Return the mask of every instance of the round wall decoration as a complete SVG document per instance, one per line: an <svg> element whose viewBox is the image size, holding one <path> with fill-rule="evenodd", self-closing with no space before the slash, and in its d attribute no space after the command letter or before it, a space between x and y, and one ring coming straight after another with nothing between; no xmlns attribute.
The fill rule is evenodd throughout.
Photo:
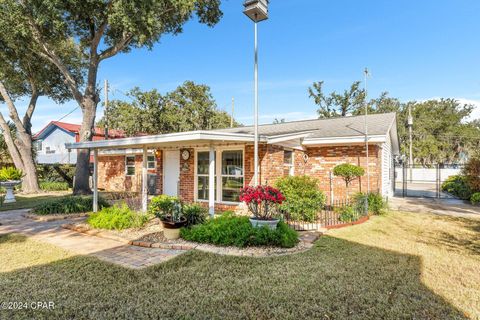
<svg viewBox="0 0 480 320"><path fill-rule="evenodd" d="M308 154L304 153L303 158L304 162L306 163L308 160L309 159Z"/></svg>
<svg viewBox="0 0 480 320"><path fill-rule="evenodd" d="M185 149L181 152L182 158L184 160L188 160L190 156L190 154L189 150Z"/></svg>

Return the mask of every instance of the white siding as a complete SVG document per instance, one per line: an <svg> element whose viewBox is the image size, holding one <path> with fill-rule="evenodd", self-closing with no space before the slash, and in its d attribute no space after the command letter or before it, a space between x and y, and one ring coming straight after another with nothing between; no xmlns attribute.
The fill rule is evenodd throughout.
<svg viewBox="0 0 480 320"><path fill-rule="evenodd" d="M391 141L390 134L387 134L386 142L382 146L382 188L381 192L384 197L389 197L393 196L393 176L394 172L393 169L392 146Z"/></svg>
<svg viewBox="0 0 480 320"><path fill-rule="evenodd" d="M42 149L37 151L37 162L41 164L50 164L54 163L69 164L76 164L76 152L77 151L73 150L69 153L65 147L65 143L75 143L75 137L61 129L55 128L49 135L42 140ZM47 153L47 148L50 148L50 153Z"/></svg>

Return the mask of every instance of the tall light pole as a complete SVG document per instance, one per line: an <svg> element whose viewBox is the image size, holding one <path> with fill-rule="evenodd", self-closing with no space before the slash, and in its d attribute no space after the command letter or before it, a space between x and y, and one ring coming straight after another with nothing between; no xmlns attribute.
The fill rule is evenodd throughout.
<svg viewBox="0 0 480 320"><path fill-rule="evenodd" d="M367 83L367 79L369 75L369 71L368 68L365 68L364 72L364 76L365 104L365 140L366 156L366 160L367 182L367 194L370 193L370 186L369 161L369 154L368 133L368 119L367 121L368 113L368 98Z"/></svg>
<svg viewBox="0 0 480 320"><path fill-rule="evenodd" d="M257 26L258 22L268 19L268 0L246 0L244 3L244 14L248 16L254 23L254 96L255 94L254 103L254 184L256 187L259 183L258 170L258 142L259 138L258 133L258 51L257 30Z"/></svg>
<svg viewBox="0 0 480 320"><path fill-rule="evenodd" d="M413 174L413 154L412 139L413 119L411 112L411 104L409 104L408 107L408 115L407 124L409 131L409 176L410 182L412 182Z"/></svg>

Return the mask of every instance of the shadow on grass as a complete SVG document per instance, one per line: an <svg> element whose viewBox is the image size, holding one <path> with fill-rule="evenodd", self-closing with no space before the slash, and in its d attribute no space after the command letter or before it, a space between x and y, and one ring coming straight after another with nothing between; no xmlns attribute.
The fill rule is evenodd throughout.
<svg viewBox="0 0 480 320"><path fill-rule="evenodd" d="M100 319L123 318L171 318L234 319L238 318L273 319L468 319L465 315L443 298L430 290L422 283L421 276L422 265L418 257L385 250L331 237L326 236L321 238L313 249L307 252L288 256L267 258L249 258L222 256L195 251L189 252L165 263L142 270L130 270L89 257L72 257L47 264L28 267L9 272L0 273L0 287L9 289L0 291L0 301L55 301L55 310L36 311L31 309L16 311L0 310L0 318L91 318ZM5 240L1 245L10 244L14 251L16 245ZM16 257L28 261L28 257ZM47 247L45 253L54 247Z"/></svg>

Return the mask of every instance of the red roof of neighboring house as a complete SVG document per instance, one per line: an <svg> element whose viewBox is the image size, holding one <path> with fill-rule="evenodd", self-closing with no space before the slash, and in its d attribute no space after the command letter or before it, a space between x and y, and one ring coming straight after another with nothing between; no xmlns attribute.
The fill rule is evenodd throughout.
<svg viewBox="0 0 480 320"><path fill-rule="evenodd" d="M41 135L50 127L54 125L69 132L74 133L76 138L77 143L79 140L79 134L81 125L62 122L56 121L52 121L35 135L34 139L38 138ZM119 130L109 129L108 134L109 138L113 139L118 138L123 138L126 136L123 130ZM105 132L103 128L95 127L95 131L93 136L93 140L105 140Z"/></svg>

